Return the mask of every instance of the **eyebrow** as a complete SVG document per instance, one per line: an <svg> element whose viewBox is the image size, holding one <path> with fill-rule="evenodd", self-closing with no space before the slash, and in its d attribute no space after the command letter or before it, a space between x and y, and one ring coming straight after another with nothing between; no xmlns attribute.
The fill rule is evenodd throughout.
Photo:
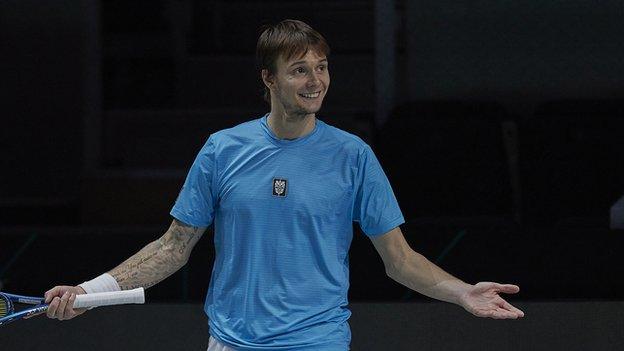
<svg viewBox="0 0 624 351"><path fill-rule="evenodd" d="M306 63L306 61L302 60L298 61L297 61L289 65L289 67L290 67L300 64ZM328 62L327 58L323 59L322 59L317 62L319 63L326 63Z"/></svg>

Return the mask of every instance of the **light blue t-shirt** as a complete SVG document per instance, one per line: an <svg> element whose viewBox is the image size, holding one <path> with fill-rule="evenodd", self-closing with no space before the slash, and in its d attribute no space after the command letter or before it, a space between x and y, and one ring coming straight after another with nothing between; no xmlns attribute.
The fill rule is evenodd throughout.
<svg viewBox="0 0 624 351"><path fill-rule="evenodd" d="M215 261L205 304L211 335L237 350L294 350L343 351L349 349L351 334L347 321L350 316L347 298L349 283L348 253L352 238L352 221L358 222L365 234L371 236L383 234L402 224L404 220L388 180L370 147L358 137L331 126L317 119L314 130L306 136L292 140L280 140L269 129L266 116L213 134L202 148L193 164L171 213L178 221L195 226L208 226L214 222Z"/></svg>

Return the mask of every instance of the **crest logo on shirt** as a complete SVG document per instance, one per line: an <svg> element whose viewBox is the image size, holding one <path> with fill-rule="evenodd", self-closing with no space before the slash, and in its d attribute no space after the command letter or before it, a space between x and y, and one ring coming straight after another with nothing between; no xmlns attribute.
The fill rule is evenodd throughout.
<svg viewBox="0 0 624 351"><path fill-rule="evenodd" d="M285 197L287 193L287 179L275 178L273 178L273 196L281 197Z"/></svg>

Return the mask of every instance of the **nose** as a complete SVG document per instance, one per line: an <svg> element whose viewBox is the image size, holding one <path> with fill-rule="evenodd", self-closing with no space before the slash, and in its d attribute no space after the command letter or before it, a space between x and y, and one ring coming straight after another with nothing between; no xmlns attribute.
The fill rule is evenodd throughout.
<svg viewBox="0 0 624 351"><path fill-rule="evenodd" d="M320 80L316 72L312 72L308 80L307 85L309 87L314 87L320 84Z"/></svg>

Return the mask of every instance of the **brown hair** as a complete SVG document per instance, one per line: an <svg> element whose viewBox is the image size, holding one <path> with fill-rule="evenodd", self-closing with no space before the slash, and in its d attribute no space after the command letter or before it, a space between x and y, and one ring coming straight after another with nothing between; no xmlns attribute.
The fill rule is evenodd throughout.
<svg viewBox="0 0 624 351"><path fill-rule="evenodd" d="M308 50L313 49L320 55L329 56L331 50L323 36L308 25L301 21L288 19L280 22L274 25L268 25L261 28L262 32L257 42L256 55L257 65L259 70L267 69L270 74L275 73L276 69L276 63L279 57L283 56L285 60L289 60L297 55L304 56ZM265 86L264 89L264 99L270 103L270 90Z"/></svg>

